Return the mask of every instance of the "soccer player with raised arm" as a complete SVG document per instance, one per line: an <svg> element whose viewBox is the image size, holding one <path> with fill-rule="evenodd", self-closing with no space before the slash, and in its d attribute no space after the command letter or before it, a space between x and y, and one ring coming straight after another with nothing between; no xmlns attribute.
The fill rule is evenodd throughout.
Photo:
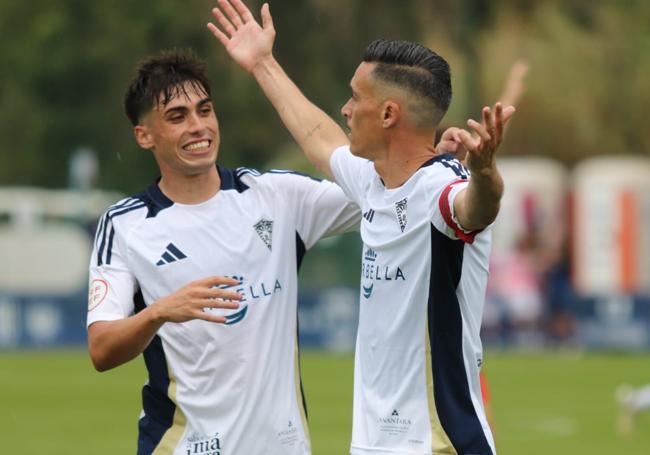
<svg viewBox="0 0 650 455"><path fill-rule="evenodd" d="M241 0L219 0L219 7L212 10L217 24L207 26L237 63L252 74L312 163L336 181L363 212L361 235L364 244L361 265L360 314L355 359L355 376L351 454L388 454L495 454L494 442L482 404L479 376L482 359L482 349L479 333L487 279L490 244L490 227L498 212L504 185L495 163L495 152L501 140L504 124L515 109L497 104L494 109L484 107L482 124L470 119L468 123L474 134L458 129L452 137L467 151L466 167L449 155L437 155L434 146L435 129L452 101L448 63L434 52L415 43L378 40L370 44L351 81L352 97L341 109L350 130L348 137L328 115L310 103L291 81L271 54L275 32L267 3L262 8L262 27L258 24Z"/></svg>
<svg viewBox="0 0 650 455"><path fill-rule="evenodd" d="M142 62L126 93L125 106L139 147L151 151L160 169L161 178L142 191L111 206L100 219L90 265L90 288L87 324L90 357L100 372L120 365L143 353L149 377L142 391L142 413L139 421L138 454L303 455L311 454L299 369L297 335L297 274L304 254L318 239L356 228L360 218L359 210L336 185L284 171L259 172L244 167L233 170L216 166L220 135L204 63L187 53L171 52L153 56Z"/></svg>

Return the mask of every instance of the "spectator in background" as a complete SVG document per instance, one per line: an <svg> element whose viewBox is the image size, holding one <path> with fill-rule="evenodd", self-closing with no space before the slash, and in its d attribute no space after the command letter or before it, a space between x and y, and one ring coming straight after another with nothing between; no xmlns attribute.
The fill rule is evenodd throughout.
<svg viewBox="0 0 650 455"><path fill-rule="evenodd" d="M496 319L497 327L500 327L503 341L514 341L518 344L531 345L541 344L539 327L543 310L543 300L541 280L542 274L537 261L539 244L537 236L533 230L525 233L516 243L514 249L499 256L494 254L490 266L490 277L486 302L487 312L497 312L488 316Z"/></svg>

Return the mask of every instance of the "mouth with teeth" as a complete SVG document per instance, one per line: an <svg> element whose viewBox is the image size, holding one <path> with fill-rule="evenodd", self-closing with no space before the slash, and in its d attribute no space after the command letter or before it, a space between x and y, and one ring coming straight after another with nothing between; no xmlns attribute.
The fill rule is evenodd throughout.
<svg viewBox="0 0 650 455"><path fill-rule="evenodd" d="M204 153L208 151L212 142L212 141L207 139L188 144L181 147L186 151L196 154Z"/></svg>

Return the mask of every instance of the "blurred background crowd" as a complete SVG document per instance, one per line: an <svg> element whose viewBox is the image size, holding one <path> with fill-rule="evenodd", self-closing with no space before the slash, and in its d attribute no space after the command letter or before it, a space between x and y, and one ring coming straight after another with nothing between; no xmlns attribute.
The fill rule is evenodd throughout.
<svg viewBox="0 0 650 455"><path fill-rule="evenodd" d="M467 117L478 117L481 106L509 96L518 108L501 149L499 163L507 186L502 210L494 229L494 247L483 328L485 344L503 347L563 346L638 350L650 347L650 142L646 122L650 96L650 3L645 0L620 2L599 0L403 0L278 0L270 2L277 32L275 55L309 97L335 117L349 96L349 80L368 41L378 37L420 41L445 57L452 66L454 97L444 125L464 126ZM136 63L147 54L171 47L189 47L208 62L221 131L221 166L311 170L254 81L233 64L204 28L214 2L205 0L144 2L65 0L22 2L0 0L0 207L0 349L27 346L82 345L85 341L87 267L96 221L109 204L146 186L158 176L150 153L137 148L122 108L122 96ZM320 243L306 259L301 275L300 328L304 345L350 351L356 328L360 244L355 233ZM250 9L259 10L260 0L249 0Z"/></svg>

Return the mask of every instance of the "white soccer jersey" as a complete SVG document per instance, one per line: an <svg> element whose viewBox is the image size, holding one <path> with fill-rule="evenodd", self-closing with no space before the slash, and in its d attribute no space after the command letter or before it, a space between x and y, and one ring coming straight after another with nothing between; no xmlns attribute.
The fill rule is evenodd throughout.
<svg viewBox="0 0 650 455"><path fill-rule="evenodd" d="M125 318L195 280L215 275L235 277L243 282L235 289L244 296L238 310L229 310L226 325L199 320L164 324L143 354L150 378L143 389L143 410L139 423L138 454L211 455L302 455L311 453L300 378L297 339L297 273L304 253L320 238L351 230L358 226L360 211L335 184L283 171L273 171L263 174L243 167L234 172L220 167L221 191L204 203L193 205L172 203L154 183L145 192L123 200L109 208L100 220L90 266L90 290L88 323Z"/></svg>
<svg viewBox="0 0 650 455"><path fill-rule="evenodd" d="M352 454L442 454L483 455L496 453L483 407L479 379L482 350L479 334L488 272L490 230L468 234L460 229L454 218L453 201L458 192L467 185L468 171L451 156L439 156L427 162L400 188L386 189L370 161L353 156L347 146L336 150L331 159L331 168L336 181L362 209L361 236L364 244L361 270L360 313L355 359Z"/></svg>

